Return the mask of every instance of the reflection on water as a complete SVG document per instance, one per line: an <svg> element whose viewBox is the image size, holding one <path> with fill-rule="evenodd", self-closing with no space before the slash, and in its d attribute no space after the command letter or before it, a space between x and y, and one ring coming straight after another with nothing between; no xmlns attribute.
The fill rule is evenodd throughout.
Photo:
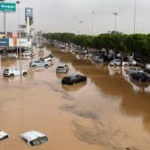
<svg viewBox="0 0 150 150"><path fill-rule="evenodd" d="M77 91L86 85L86 81L85 83L79 83L75 85L71 86L67 85L62 85L62 88L67 91L69 92L70 91Z"/></svg>
<svg viewBox="0 0 150 150"><path fill-rule="evenodd" d="M23 67L28 69L28 76L25 78L16 77L13 79L0 77L0 93L1 97L0 102L0 128L6 131L11 135L12 138L0 144L0 149L5 150L28 150L32 148L20 140L19 135L29 130L37 130L46 133L49 138L50 136L50 141L35 149L44 150L52 149L56 150L60 149L65 150L74 150L78 149L87 150L150 150L150 92L149 85L143 85L135 81L131 81L126 74L124 68L111 68L106 65L93 65L91 61L82 59L77 60L75 56L69 53L64 53L55 49L51 48L52 53L55 57L53 64L55 64L48 69L35 70L29 67L30 58L22 61ZM56 74L56 66L60 63L64 63L69 65L69 74L75 73L80 73L86 75L88 78L87 83L83 83L72 86L61 85L61 80L64 75ZM44 49L42 53L32 60L38 60L42 55L47 56L50 52ZM2 62L2 68L6 66L10 62ZM142 89L137 92L134 87ZM14 63L10 63L10 65L15 66ZM16 60L16 65L20 63Z"/></svg>

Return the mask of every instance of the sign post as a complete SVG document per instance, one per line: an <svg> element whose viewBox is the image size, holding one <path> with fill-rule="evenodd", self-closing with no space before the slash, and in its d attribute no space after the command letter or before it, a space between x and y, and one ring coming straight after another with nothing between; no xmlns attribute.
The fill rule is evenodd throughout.
<svg viewBox="0 0 150 150"><path fill-rule="evenodd" d="M2 2L4 3L0 3L0 11L4 13L4 28L5 36L7 36L7 32L6 23L6 13L11 12L16 12L16 3L6 3Z"/></svg>
<svg viewBox="0 0 150 150"><path fill-rule="evenodd" d="M27 34L30 34L30 18L33 18L33 8L25 8L25 15L27 19Z"/></svg>
<svg viewBox="0 0 150 150"><path fill-rule="evenodd" d="M0 11L5 12L16 12L16 3L0 3Z"/></svg>

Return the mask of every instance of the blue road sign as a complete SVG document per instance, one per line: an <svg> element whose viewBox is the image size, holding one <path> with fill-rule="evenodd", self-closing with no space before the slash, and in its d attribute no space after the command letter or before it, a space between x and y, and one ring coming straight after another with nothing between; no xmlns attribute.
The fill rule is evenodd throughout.
<svg viewBox="0 0 150 150"><path fill-rule="evenodd" d="M9 46L9 39L7 38L0 38L0 47L5 47Z"/></svg>
<svg viewBox="0 0 150 150"><path fill-rule="evenodd" d="M25 16L28 17L33 17L33 8L25 8Z"/></svg>

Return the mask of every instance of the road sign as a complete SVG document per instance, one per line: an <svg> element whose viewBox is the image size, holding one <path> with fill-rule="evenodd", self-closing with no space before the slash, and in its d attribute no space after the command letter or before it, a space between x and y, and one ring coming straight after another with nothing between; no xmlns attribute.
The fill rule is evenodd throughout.
<svg viewBox="0 0 150 150"><path fill-rule="evenodd" d="M5 47L9 46L9 39L7 38L0 38L0 47Z"/></svg>
<svg viewBox="0 0 150 150"><path fill-rule="evenodd" d="M25 16L28 17L33 17L33 8L25 8Z"/></svg>
<svg viewBox="0 0 150 150"><path fill-rule="evenodd" d="M0 3L0 11L5 12L16 12L16 3Z"/></svg>

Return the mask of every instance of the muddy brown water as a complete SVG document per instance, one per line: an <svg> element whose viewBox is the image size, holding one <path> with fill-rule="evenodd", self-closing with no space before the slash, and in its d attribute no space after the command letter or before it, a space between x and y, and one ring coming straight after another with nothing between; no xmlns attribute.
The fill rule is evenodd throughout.
<svg viewBox="0 0 150 150"><path fill-rule="evenodd" d="M0 150L28 150L32 149L43 150L119 150L150 150L150 86L145 84L141 84L134 81L130 81L123 68L112 68L105 65L97 65L92 63L88 60L79 60L79 58L69 53L65 53L51 47L42 51L38 49L35 50L37 54L36 58L48 55L51 51L55 57L53 62L53 66L46 70L41 68L34 70L29 68L28 65L31 60L27 58L22 60L23 68L28 68L29 75L24 78L16 77L12 79L0 77L0 128L10 134L10 139L0 142ZM56 66L62 63L68 64L70 69L68 74L80 73L86 75L88 79L87 83L83 83L69 87L61 85L61 78L65 75L56 75ZM31 130L36 130L44 133L48 136L49 141L41 146L31 147L24 142L20 137L20 134ZM2 60L1 65L2 70L7 67L19 66L19 62L10 60Z"/></svg>

